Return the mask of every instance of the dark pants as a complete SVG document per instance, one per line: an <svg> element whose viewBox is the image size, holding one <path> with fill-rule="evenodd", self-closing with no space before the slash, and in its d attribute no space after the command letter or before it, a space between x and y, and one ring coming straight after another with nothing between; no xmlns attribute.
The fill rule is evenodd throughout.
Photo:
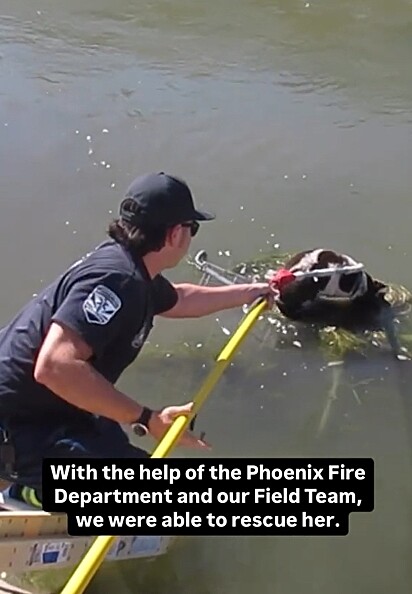
<svg viewBox="0 0 412 594"><path fill-rule="evenodd" d="M26 486L35 488L41 498L42 478L42 461L44 457L56 457L69 458L73 457L108 458L146 458L150 456L146 451L133 446L119 424L103 417L95 418L88 415L74 420L50 419L13 420L3 424L0 417L0 423L7 431L15 450L15 469L17 473L17 478L10 477L2 470L2 478Z"/></svg>

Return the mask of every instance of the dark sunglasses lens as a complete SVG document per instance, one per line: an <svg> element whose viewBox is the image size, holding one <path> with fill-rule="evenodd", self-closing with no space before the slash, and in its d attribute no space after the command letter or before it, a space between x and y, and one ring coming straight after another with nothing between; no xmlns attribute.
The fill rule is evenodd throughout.
<svg viewBox="0 0 412 594"><path fill-rule="evenodd" d="M194 237L197 233L199 229L200 226L198 222L197 221L193 221L191 225L191 236Z"/></svg>

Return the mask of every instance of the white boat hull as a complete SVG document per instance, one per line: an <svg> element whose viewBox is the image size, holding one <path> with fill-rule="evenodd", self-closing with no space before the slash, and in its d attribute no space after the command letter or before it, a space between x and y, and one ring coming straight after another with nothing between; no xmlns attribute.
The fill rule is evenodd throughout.
<svg viewBox="0 0 412 594"><path fill-rule="evenodd" d="M62 568L76 566L94 541L95 537L72 537L67 534L67 519L65 514L53 514L33 508L23 503L8 499L4 491L0 496L0 578L4 579L5 575L13 575L40 570ZM117 537L105 558L105 562L149 558L157 557L166 553L176 537L166 536L136 536Z"/></svg>

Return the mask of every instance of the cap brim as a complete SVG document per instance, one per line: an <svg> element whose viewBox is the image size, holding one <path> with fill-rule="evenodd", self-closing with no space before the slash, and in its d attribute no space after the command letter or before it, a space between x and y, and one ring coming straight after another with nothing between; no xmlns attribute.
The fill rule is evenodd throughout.
<svg viewBox="0 0 412 594"><path fill-rule="evenodd" d="M215 215L208 213L204 211L195 210L194 213L194 220L202 221L206 221L213 220L216 218Z"/></svg>

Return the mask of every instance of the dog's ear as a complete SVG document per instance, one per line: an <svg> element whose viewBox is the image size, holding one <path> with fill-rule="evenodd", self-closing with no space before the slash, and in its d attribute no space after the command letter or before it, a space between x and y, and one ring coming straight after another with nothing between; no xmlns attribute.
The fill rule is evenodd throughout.
<svg viewBox="0 0 412 594"><path fill-rule="evenodd" d="M303 304L308 301L313 301L316 297L319 291L318 283L315 283L313 279L308 278L297 281L292 281L283 287L277 300L277 304L284 315L293 319L298 319L300 315Z"/></svg>

